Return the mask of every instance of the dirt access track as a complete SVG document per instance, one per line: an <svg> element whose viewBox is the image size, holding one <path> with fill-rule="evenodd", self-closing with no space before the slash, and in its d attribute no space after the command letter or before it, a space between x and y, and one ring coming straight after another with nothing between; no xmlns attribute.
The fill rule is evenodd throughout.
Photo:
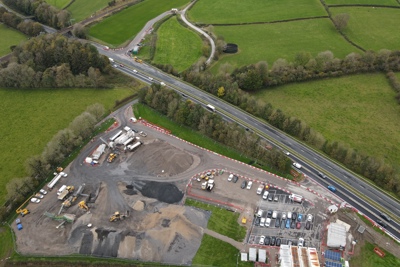
<svg viewBox="0 0 400 267"><path fill-rule="evenodd" d="M81 254L105 257L115 257L176 264L190 264L198 249L210 215L209 212L187 207L182 205L188 186L198 182L191 179L193 176L211 169L223 169L254 180L261 181L302 195L313 203L322 200L307 189L322 190L315 182L307 180L300 186L282 179L266 172L224 157L200 148L141 123L126 123L122 120L118 127L109 132L102 134L86 146L78 157L66 170L68 177L61 179L53 190L48 193L39 204L29 203L30 214L21 219L24 227L22 231L15 230L18 252L27 255L56 255ZM126 125L138 131L147 132L147 137L139 137L144 144L133 152L113 151L119 154L115 161L109 164L106 159L111 150L106 151L95 166L84 163L85 158L101 144L100 137L106 140ZM251 216L255 205L252 195L248 200L240 187L230 189L223 186L216 178L216 188L222 189L221 193L209 192L202 190L198 192L198 198L213 198L222 202L229 202L237 206L247 216ZM88 196L79 196L70 208L60 210L62 201L58 200L56 192L63 184L72 185L77 189L81 184L86 185L82 193ZM128 216L125 220L110 222L110 216L117 211ZM89 211L79 209L77 203L86 199ZM124 112L124 121L132 116L130 109ZM75 218L73 223L63 222L65 218ZM340 202L331 194L332 202ZM258 184L253 184L254 191ZM330 204L326 202L325 208Z"/></svg>

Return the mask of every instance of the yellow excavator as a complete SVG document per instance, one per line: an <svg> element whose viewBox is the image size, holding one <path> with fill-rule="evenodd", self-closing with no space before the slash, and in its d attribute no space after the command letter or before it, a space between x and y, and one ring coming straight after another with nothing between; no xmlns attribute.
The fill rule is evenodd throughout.
<svg viewBox="0 0 400 267"><path fill-rule="evenodd" d="M21 208L35 195L33 195L31 196L23 203L22 204L21 206L16 209L16 212L17 214L21 214L22 218L23 217L31 212L26 208Z"/></svg>
<svg viewBox="0 0 400 267"><path fill-rule="evenodd" d="M135 56L134 58L134 62L135 61L139 63L143 63L143 61Z"/></svg>
<svg viewBox="0 0 400 267"><path fill-rule="evenodd" d="M86 205L85 201L82 201L78 203L78 206L80 209L88 211L89 209L90 208Z"/></svg>
<svg viewBox="0 0 400 267"><path fill-rule="evenodd" d="M110 217L109 221L112 222L116 221L123 220L129 216L129 212L128 210L126 214L121 214L121 213L117 211Z"/></svg>

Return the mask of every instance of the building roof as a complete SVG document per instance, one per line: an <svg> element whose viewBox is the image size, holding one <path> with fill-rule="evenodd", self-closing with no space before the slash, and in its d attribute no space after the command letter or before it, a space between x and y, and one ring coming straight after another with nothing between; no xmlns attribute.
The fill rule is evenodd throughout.
<svg viewBox="0 0 400 267"><path fill-rule="evenodd" d="M346 243L346 228L344 225L335 223L330 223L328 226L327 242L327 246L330 247L335 248L339 248L340 246L345 247Z"/></svg>

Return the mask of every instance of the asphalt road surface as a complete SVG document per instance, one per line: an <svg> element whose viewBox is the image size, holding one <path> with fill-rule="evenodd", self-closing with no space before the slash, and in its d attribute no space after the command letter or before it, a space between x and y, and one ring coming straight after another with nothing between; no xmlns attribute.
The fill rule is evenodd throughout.
<svg viewBox="0 0 400 267"><path fill-rule="evenodd" d="M191 98L195 98L202 101L204 105L210 104L216 107L218 111L228 114L241 124L252 130L257 130L267 135L270 140L273 140L276 146L286 148L293 153L289 156L292 160L301 164L304 173L318 182L323 186L332 185L337 188L336 194L348 203L369 217L374 220L381 219L379 215L380 211L355 195L346 188L337 183L332 178L324 179L320 178L317 174L317 170L308 163L311 162L319 167L320 170L329 176L335 176L352 188L367 197L372 201L390 211L399 219L400 215L400 203L356 177L349 172L328 159L322 156L271 126L260 121L237 108L219 100L219 99L195 87L185 83L177 78L170 76L151 66L146 64L140 64L134 61L126 55L104 50L102 46L95 44L100 53L112 58L125 65L119 69L132 76L150 83L148 77L152 77L156 81L162 81L175 89L179 88L180 92ZM388 223L387 231L400 239L399 224L393 221ZM130 68L136 69L139 73L134 73ZM306 159L306 162L301 159Z"/></svg>

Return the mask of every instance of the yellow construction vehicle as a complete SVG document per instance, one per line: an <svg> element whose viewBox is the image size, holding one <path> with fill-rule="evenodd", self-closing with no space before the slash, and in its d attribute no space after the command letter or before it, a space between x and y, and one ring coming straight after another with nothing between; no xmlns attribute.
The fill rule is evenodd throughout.
<svg viewBox="0 0 400 267"><path fill-rule="evenodd" d="M139 63L143 63L143 61L135 56L134 59L134 61Z"/></svg>
<svg viewBox="0 0 400 267"><path fill-rule="evenodd" d="M63 168L61 167L57 167L56 171L58 172L62 172L63 170Z"/></svg>
<svg viewBox="0 0 400 267"><path fill-rule="evenodd" d="M112 222L116 221L123 220L129 216L129 212L128 210L126 214L121 214L121 213L117 211L110 217L109 221Z"/></svg>
<svg viewBox="0 0 400 267"><path fill-rule="evenodd" d="M80 209L88 211L89 209L90 208L86 205L85 201L82 201L78 203L78 206Z"/></svg>
<svg viewBox="0 0 400 267"><path fill-rule="evenodd" d="M118 155L114 153L110 153L110 154L107 160L109 163L113 162L114 160L117 156Z"/></svg>
<svg viewBox="0 0 400 267"><path fill-rule="evenodd" d="M33 195L28 198L27 199L23 204L22 202L22 205L16 209L16 213L18 214L21 214L22 218L23 217L31 212L26 208L22 208L33 196Z"/></svg>

